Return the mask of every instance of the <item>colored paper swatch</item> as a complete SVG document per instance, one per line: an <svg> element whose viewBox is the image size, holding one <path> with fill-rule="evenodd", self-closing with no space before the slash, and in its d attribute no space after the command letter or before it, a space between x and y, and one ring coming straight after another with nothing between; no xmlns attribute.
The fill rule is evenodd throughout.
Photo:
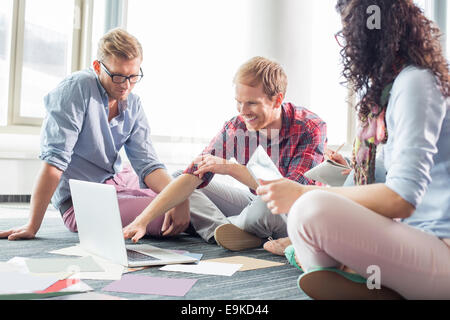
<svg viewBox="0 0 450 320"><path fill-rule="evenodd" d="M115 281L103 288L103 291L118 292L140 294L151 294L167 296L175 296L180 297L185 296L195 283L196 283L197 279L170 278L152 277L148 276L125 274L121 280Z"/></svg>

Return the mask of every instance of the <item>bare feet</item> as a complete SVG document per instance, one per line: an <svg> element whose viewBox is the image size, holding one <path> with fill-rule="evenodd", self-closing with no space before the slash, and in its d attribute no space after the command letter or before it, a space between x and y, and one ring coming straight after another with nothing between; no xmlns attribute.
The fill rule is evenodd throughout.
<svg viewBox="0 0 450 320"><path fill-rule="evenodd" d="M282 238L275 240L269 238L269 241L265 242L263 246L265 250L277 255L284 256L284 252L285 248L289 246L291 243L290 239L287 236L286 238Z"/></svg>

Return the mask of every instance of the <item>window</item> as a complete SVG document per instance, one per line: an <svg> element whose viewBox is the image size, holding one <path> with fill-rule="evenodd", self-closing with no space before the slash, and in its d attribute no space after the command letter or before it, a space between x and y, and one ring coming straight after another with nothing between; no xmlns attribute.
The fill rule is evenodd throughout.
<svg viewBox="0 0 450 320"><path fill-rule="evenodd" d="M218 132L225 122L236 114L236 110L232 82L234 74L239 66L249 58L246 43L248 39L248 1L210 0L170 0L158 1L128 0L127 30L137 37L143 46L144 56L142 67L145 77L134 89L141 98L152 129L152 134L173 137L193 137L210 139Z"/></svg>
<svg viewBox="0 0 450 320"><path fill-rule="evenodd" d="M342 49L336 41L334 34L342 29L341 20L340 16L332 5L325 1L314 1L312 12L312 43L311 47L312 57L311 87L312 87L311 107L327 124L328 145L339 145L346 142L351 144L353 139L353 106L349 102L349 92L348 88L341 84L344 80L341 76L342 68L340 50Z"/></svg>
<svg viewBox="0 0 450 320"><path fill-rule="evenodd" d="M135 88L135 92L142 98L153 134L172 137L198 137L209 140L219 131L225 121L236 115L232 78L239 66L248 59L258 54L280 61L288 76L288 89L286 101L307 107L328 122L330 143L339 144L346 140L347 106L347 89L339 84L339 48L334 39L334 33L340 29L340 20L334 6L324 3L305 1L282 3L271 1L242 0L238 1L220 0L176 0L156 1L128 0L127 29L139 39L144 49L143 69L145 76L142 82ZM305 27L299 27L299 21L304 21ZM334 59L330 59L329 52L334 52ZM319 78L320 73L328 76ZM314 27L305 25L310 22Z"/></svg>
<svg viewBox="0 0 450 320"><path fill-rule="evenodd" d="M337 145L344 141L351 142L353 133L352 110L347 103L347 89L341 85L339 47L332 36L340 29L340 19L334 8L335 1L296 0L292 1L262 0L166 0L162 1L134 0L1 0L0 17L0 126L31 125L39 126L44 115L43 96L70 72L90 66L96 57L97 42L106 31L116 26L122 26L138 37L144 48L143 68L145 77L134 89L141 97L154 135L172 138L185 137L198 141L208 141L221 127L225 121L236 115L232 78L238 67L245 61L257 54L280 61L288 74L289 82L286 100L311 109L327 122L329 143ZM446 34L450 30L450 24L445 24L450 8L444 1L414 0L430 18L441 12L437 19ZM450 42L444 46L450 54Z"/></svg>
<svg viewBox="0 0 450 320"><path fill-rule="evenodd" d="M10 74L10 60L11 34L12 36L11 28L12 22L13 0L3 0L0 9L0 82L0 126L7 125L8 107L9 76Z"/></svg>
<svg viewBox="0 0 450 320"><path fill-rule="evenodd" d="M41 0L39 1L26 1L24 10L23 39L22 46L23 46L21 63L16 64L16 75L21 81L17 91L20 89L19 107L14 116L15 122L26 123L29 118L39 119L45 117L45 110L43 106L43 97L51 90L66 76L72 72L72 52L74 9L74 0Z"/></svg>
<svg viewBox="0 0 450 320"><path fill-rule="evenodd" d="M98 42L105 32L106 26L105 15L107 3L107 0L94 0L93 3L93 16L96 18L92 20L91 48L90 57L88 64L90 66L92 62L96 59Z"/></svg>
<svg viewBox="0 0 450 320"><path fill-rule="evenodd" d="M26 0L3 0L0 10L0 62L2 72L0 76L0 126L39 126L45 114L43 97L59 83L68 74L85 66L87 42L91 39L90 22L93 0L42 0L38 1Z"/></svg>

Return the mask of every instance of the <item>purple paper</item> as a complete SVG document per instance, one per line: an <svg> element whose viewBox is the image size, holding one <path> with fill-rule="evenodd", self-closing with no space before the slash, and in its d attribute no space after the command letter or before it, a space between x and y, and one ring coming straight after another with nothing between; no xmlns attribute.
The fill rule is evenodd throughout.
<svg viewBox="0 0 450 320"><path fill-rule="evenodd" d="M135 275L123 275L121 280L115 281L103 288L103 291L120 292L143 294L152 294L168 296L176 296L180 297L185 296L195 283L196 283L197 279L176 278L166 278Z"/></svg>

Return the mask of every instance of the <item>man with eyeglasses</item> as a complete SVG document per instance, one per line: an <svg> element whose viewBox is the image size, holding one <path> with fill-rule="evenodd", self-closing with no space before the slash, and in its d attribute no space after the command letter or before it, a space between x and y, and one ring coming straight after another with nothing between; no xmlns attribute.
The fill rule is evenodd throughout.
<svg viewBox="0 0 450 320"><path fill-rule="evenodd" d="M44 101L47 113L42 126L40 158L43 164L35 184L31 199L29 222L24 226L5 231L0 231L0 238L6 238L10 240L34 238L39 229L50 201L60 211L65 225L71 232L76 232L77 228L68 181L74 179L110 184L116 187L122 223L125 227L135 218L172 179L166 171L165 166L159 161L150 139L150 129L139 97L131 92L136 84L144 77L141 65L143 53L138 39L118 27L105 34L99 42L97 58L93 63L93 68L73 73L65 79L45 97ZM187 228L190 217L188 199L147 226L147 233L156 236L166 236L178 234ZM132 167L123 165L119 153L123 146Z"/></svg>

